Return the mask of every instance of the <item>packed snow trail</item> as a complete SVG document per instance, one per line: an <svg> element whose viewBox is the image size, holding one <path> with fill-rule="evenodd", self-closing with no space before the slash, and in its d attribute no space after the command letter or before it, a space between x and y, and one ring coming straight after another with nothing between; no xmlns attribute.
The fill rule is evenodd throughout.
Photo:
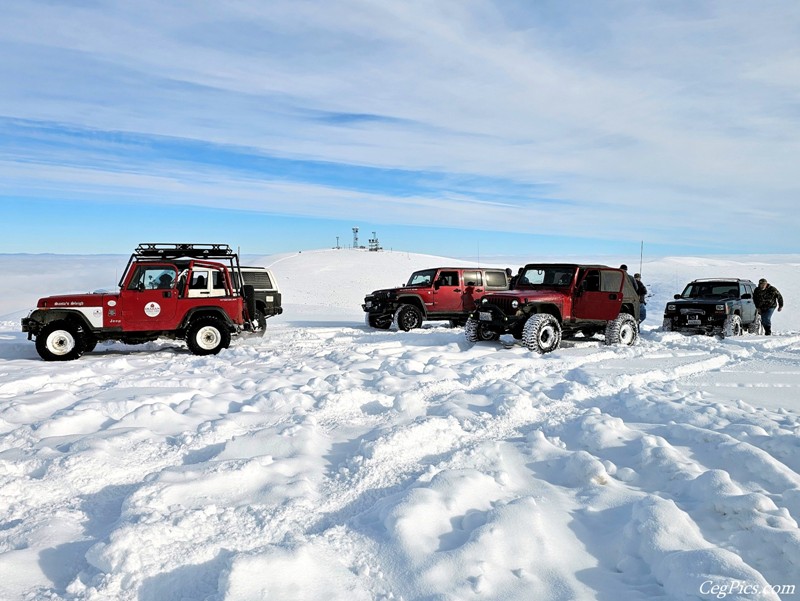
<svg viewBox="0 0 800 601"><path fill-rule="evenodd" d="M234 598L246 573L278 560L288 567L319 557L335 558L349 575L345 589L368 598L428 598L453 577L453 597L518 598L532 592L546 599L556 589L587 599L606 586L630 598L678 598L685 593L685 567L703 557L704 574L774 583L795 569L800 482L792 458L799 426L797 415L760 413L757 424L748 406L708 405L681 392L681 381L726 369L742 369L766 341L758 336L726 341L652 333L637 347L607 347L598 341L576 342L542 357L510 343L465 344L462 330L436 326L410 333L375 331L360 327L273 327L267 338L240 340L218 357L199 358L171 343L154 343L143 349L108 344L71 365L38 363L35 372L1 384L3 425L2 454L5 475L0 493L8 508L6 546L55 528L76 552L53 594L58 598L177 598L189 583L202 598ZM647 534L653 519L681 524L693 534ZM769 340L773 350L798 353L800 336ZM504 570L502 557L514 550L519 565ZM10 336L13 347L25 349L18 336ZM748 431L745 441L731 430Z"/></svg>

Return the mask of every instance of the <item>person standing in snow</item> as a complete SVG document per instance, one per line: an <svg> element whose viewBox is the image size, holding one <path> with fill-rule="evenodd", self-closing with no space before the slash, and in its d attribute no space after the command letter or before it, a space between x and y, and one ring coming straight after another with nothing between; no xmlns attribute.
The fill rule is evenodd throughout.
<svg viewBox="0 0 800 601"><path fill-rule="evenodd" d="M640 301L639 314L639 320L640 324L646 317L646 309L644 301L644 296L647 292L645 286L636 278L641 276L638 274L632 277L628 271L628 266L625 264L621 264L619 268L624 271L626 276L639 297ZM640 291L644 288L644 292Z"/></svg>
<svg viewBox="0 0 800 601"><path fill-rule="evenodd" d="M776 307L779 312L782 310L784 303L781 293L764 278L760 278L758 286L753 293L753 299L757 310L761 317L761 322L766 335L771 335L771 319Z"/></svg>
<svg viewBox="0 0 800 601"><path fill-rule="evenodd" d="M640 303L640 316L639 321L641 322L645 320L646 316L646 301L647 289L641 280L641 276L638 272L634 274L634 279L636 286L636 290L639 297Z"/></svg>

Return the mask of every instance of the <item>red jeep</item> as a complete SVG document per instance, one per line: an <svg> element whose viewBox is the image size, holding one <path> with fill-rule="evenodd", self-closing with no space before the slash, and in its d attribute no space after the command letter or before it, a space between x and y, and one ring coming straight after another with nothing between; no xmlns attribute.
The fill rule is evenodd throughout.
<svg viewBox="0 0 800 601"><path fill-rule="evenodd" d="M92 350L99 341L116 340L129 344L149 342L158 338L183 339L194 354L201 355L215 354L229 346L231 335L244 330L258 330L253 321L256 315L252 286L243 286L241 290L234 289L231 273L239 270L238 256L225 244L174 244L147 243L139 245L130 258L117 292L54 296L40 299L35 310L22 321L22 331L35 338L37 352L46 361L60 361L73 360Z"/></svg>
<svg viewBox="0 0 800 601"><path fill-rule="evenodd" d="M469 314L475 307L475 302L484 292L508 289L508 280L504 269L473 267L440 267L413 272L406 285L396 288L377 290L366 296L362 307L366 314L366 321L369 326L380 329L389 329L395 321L398 328L407 331L421 326L424 320L449 320L454 325L464 325Z"/></svg>
<svg viewBox="0 0 800 601"><path fill-rule="evenodd" d="M580 334L587 338L604 332L606 344L633 345L638 340L639 300L632 278L620 269L599 265L555 264L528 264L523 269L512 290L485 295L471 314L465 326L465 336L472 343L482 340L496 340L501 334L510 333L528 348L540 353L551 352L559 347L562 337Z"/></svg>

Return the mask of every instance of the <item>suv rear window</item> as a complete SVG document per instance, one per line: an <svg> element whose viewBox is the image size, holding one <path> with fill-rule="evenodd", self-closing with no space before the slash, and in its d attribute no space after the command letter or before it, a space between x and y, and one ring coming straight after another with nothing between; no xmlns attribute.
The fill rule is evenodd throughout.
<svg viewBox="0 0 800 601"><path fill-rule="evenodd" d="M243 270L242 274L245 284L251 285L256 289L272 289L273 287L268 274L266 271L247 271Z"/></svg>
<svg viewBox="0 0 800 601"><path fill-rule="evenodd" d="M486 286L489 288L501 288L505 289L508 285L507 277L505 271L486 271Z"/></svg>

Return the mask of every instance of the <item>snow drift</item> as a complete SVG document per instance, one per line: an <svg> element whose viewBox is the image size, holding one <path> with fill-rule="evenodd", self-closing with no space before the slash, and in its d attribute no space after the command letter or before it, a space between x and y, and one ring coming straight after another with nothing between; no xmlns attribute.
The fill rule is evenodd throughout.
<svg viewBox="0 0 800 601"><path fill-rule="evenodd" d="M465 344L463 330L436 323L408 333L367 329L359 305L367 291L403 282L413 269L465 262L408 254L339 250L259 258L279 276L287 312L270 320L265 338L240 338L218 356L196 358L179 343L163 341L139 347L106 344L72 364L43 363L19 329L18 320L41 294L113 287L125 257L80 257L82 283L64 279L65 257L0 257L0 274L16 291L0 308L0 455L0 599L175 601L190 599L217 601L265 599L334 600L778 599L800 594L800 479L800 318L791 307L800 294L799 257L671 258L645 264L645 282L653 293L640 345L608 348L598 340L569 344L547 356L530 353L505 336L500 342ZM664 302L693 277L726 276L757 278L765 275L784 293L788 308L774 318L776 336L692 337L658 331ZM497 260L513 268L523 261Z"/></svg>

